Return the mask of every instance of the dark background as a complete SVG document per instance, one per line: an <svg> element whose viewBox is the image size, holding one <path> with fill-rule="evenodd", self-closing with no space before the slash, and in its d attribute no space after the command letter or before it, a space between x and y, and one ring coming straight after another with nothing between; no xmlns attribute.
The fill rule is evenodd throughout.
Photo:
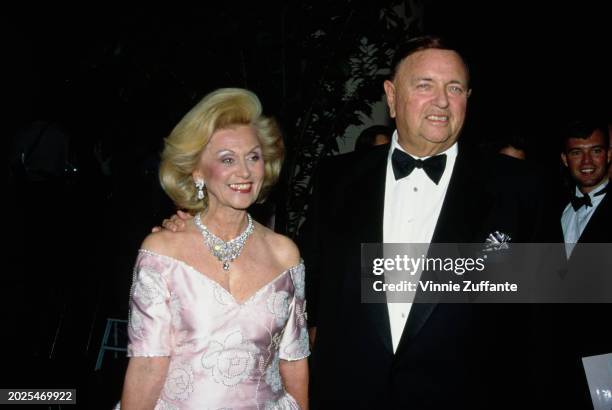
<svg viewBox="0 0 612 410"><path fill-rule="evenodd" d="M283 99L302 95L276 82L282 69L287 77L298 76L301 47L295 33L316 27L318 18L324 27L329 15L363 7L354 2L352 7L332 6L351 2L314 3L312 15L300 16L294 2L274 1L256 5L223 5L182 8L148 7L144 9L77 8L24 10L7 14L4 37L5 99L8 104L3 128L8 134L33 117L48 116L64 119L71 130L80 132L79 138L93 138L115 124L130 125L138 130L121 143L158 149L160 141L197 98L219 86L243 86L254 90L262 99L267 112L274 113L286 128L291 128L297 115L287 109L296 102ZM610 47L609 17L602 2L460 2L432 0L422 2L424 9L423 32L445 35L461 45L470 63L474 90L468 127L480 135L491 134L510 123L537 129L540 136L551 134L550 127L579 111L597 111L609 115L611 83L608 79Z"/></svg>
<svg viewBox="0 0 612 410"><path fill-rule="evenodd" d="M303 70L301 33L330 24L328 16L354 9L356 17L365 12L357 2L329 2L313 5L309 14L302 16L296 2L275 2L205 6L150 6L139 8L32 6L5 13L3 25L4 116L0 126L6 151L10 151L13 138L31 120L56 121L71 137L71 157L77 171L61 181L20 183L10 180L6 231L8 256L2 279L3 340L9 366L3 373L1 387L79 387L81 404L90 399L87 408L106 408L118 399L125 360L106 360L101 371L92 372L107 317L126 317L131 268L138 245L150 229L174 209L157 185L157 156L164 138L179 119L200 97L218 87L235 86L250 88L259 95L267 112L276 116L285 131L290 156L295 122L317 90ZM558 156L555 137L555 127L570 118L595 113L611 118L610 29L604 2L498 2L424 1L423 32L446 35L462 45L470 66L473 90L464 138L482 142L512 128L528 136L535 146L533 159L555 179L558 175ZM96 144L112 159L112 175L103 175L93 155ZM363 17L364 32L376 32ZM332 47L342 47L341 36Z"/></svg>
<svg viewBox="0 0 612 410"><path fill-rule="evenodd" d="M439 2L439 8L432 3L425 16L427 28L451 36L464 44L470 61L474 92L470 104L471 115L466 131L491 138L497 132L509 126L520 127L537 142L541 149L549 151L546 141L554 141L555 127L571 118L587 114L603 115L609 119L612 108L610 70L611 39L609 17L604 5L596 2L518 2Z"/></svg>

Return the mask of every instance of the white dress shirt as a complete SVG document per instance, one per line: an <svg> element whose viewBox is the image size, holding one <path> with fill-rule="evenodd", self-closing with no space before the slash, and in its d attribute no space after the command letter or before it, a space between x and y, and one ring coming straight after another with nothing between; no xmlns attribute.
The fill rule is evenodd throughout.
<svg viewBox="0 0 612 410"><path fill-rule="evenodd" d="M429 178L422 168L415 168L410 175L396 181L394 176L391 159L394 149L406 151L399 146L397 130L393 135L387 161L384 206L383 237L383 243L430 243L439 217L457 155L458 148L456 143L442 153L447 155L445 170L437 185ZM390 322L393 350L396 351L411 308L412 303L387 303Z"/></svg>
<svg viewBox="0 0 612 410"><path fill-rule="evenodd" d="M593 214L603 199L608 193L595 196L594 194L605 188L610 181L606 178L601 184L591 191L590 197L592 205L591 207L582 206L576 212L570 202L564 209L561 219L567 258L569 259L574 248ZM574 194L578 197L584 196L576 186Z"/></svg>

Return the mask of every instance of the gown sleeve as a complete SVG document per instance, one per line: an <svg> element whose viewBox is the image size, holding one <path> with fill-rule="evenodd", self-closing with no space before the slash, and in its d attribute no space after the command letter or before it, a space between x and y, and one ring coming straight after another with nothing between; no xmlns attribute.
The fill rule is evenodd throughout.
<svg viewBox="0 0 612 410"><path fill-rule="evenodd" d="M280 343L279 355L280 359L291 361L298 360L305 358L310 355L308 333L307 328L305 310L306 305L305 294L305 269L303 264L300 264L291 270L291 276L294 286L294 294L289 309L289 314Z"/></svg>
<svg viewBox="0 0 612 410"><path fill-rule="evenodd" d="M171 315L169 306L170 294L165 276L167 268L163 262L153 254L141 250L136 262L130 296L130 308L128 326L128 335L129 339L127 353L128 357L139 357L169 356L171 352Z"/></svg>

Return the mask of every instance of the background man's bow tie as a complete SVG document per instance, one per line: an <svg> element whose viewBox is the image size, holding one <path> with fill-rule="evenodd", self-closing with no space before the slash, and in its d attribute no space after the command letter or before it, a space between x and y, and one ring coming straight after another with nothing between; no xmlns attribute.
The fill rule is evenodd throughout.
<svg viewBox="0 0 612 410"><path fill-rule="evenodd" d="M592 203L590 198L588 194L583 195L585 196L579 197L573 194L571 198L570 197L571 204L574 210L577 211L583 206L587 207L591 207Z"/></svg>
<svg viewBox="0 0 612 410"><path fill-rule="evenodd" d="M444 154L433 156L424 160L416 159L404 152L398 149L394 149L392 156L392 166L394 174L396 180L406 177L416 168L423 168L424 171L435 184L438 184L444 171L446 163L446 154Z"/></svg>
<svg viewBox="0 0 612 410"><path fill-rule="evenodd" d="M581 197L579 197L574 194L570 199L571 204L575 211L578 211L582 206L589 207L593 207L592 202L589 194L585 194ZM593 194L593 196L597 196L602 195L606 193L610 184L608 183L604 188Z"/></svg>

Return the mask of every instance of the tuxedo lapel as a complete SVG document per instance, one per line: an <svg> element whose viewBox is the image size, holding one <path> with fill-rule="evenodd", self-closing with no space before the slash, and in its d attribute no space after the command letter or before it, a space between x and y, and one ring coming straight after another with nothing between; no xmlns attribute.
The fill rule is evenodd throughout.
<svg viewBox="0 0 612 410"><path fill-rule="evenodd" d="M612 240L612 231L610 227L610 222L612 222L612 202L610 198L610 193L608 192L603 199L595 211L587 224L578 241L580 243L595 243L608 242Z"/></svg>
<svg viewBox="0 0 612 410"><path fill-rule="evenodd" d="M456 162L432 239L432 243L466 243L476 241L474 228L481 225L480 220L484 216L482 205L487 202L483 195L483 182L479 182L479 177L475 174L472 163L476 160L468 153L464 152L460 146Z"/></svg>
<svg viewBox="0 0 612 410"><path fill-rule="evenodd" d="M362 196L361 200L355 201L354 212L352 217L353 223L357 228L359 243L383 243L383 221L386 172L388 149L380 149L372 153L364 159L360 174L355 177L356 184L353 188L355 192ZM386 303L361 303L361 308L365 318L369 323L368 328L373 328L387 350L392 354L392 344L389 321L388 311Z"/></svg>

